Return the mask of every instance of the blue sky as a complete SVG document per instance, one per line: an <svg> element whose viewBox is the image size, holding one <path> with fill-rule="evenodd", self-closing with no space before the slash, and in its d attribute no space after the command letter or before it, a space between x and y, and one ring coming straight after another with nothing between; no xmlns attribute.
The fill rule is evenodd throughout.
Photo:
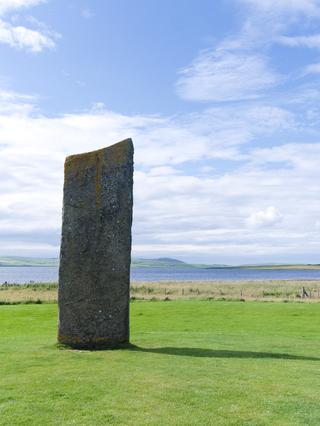
<svg viewBox="0 0 320 426"><path fill-rule="evenodd" d="M59 114L87 109L90 104L97 102L103 102L113 110L128 114L139 113L171 113L192 108L177 97L172 89L175 83L177 71L191 61L200 49L206 48L213 36L212 28L215 28L214 37L223 36L228 30L225 24L228 17L228 10L222 2L213 8L210 1L203 1L201 7L196 1L187 2L179 0L174 2L168 0L159 2L142 0L132 2L120 0L84 2L78 1L71 2L52 0L32 8L25 9L20 13L18 22L27 25L31 16L49 26L48 30L57 34L50 37L56 45L54 51L49 51L44 48L40 55L21 54L21 50L2 49L3 61L3 74L9 78L15 89L24 92L33 92L41 96L40 105L46 112ZM220 22L223 15L224 23Z"/></svg>
<svg viewBox="0 0 320 426"><path fill-rule="evenodd" d="M131 136L135 144L135 197L133 239L133 255L147 257L170 256L190 261L221 263L282 262L319 262L320 243L319 134L320 126L319 91L320 63L320 0L229 0L207 1L93 0L89 1L47 0L0 0L0 222L0 255L58 256L61 224L63 162L66 155L100 148Z"/></svg>

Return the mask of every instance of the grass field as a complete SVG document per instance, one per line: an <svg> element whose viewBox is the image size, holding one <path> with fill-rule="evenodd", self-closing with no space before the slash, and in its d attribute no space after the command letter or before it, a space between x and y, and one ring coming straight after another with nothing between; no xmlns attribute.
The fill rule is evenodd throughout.
<svg viewBox="0 0 320 426"><path fill-rule="evenodd" d="M219 300L245 300L250 301L254 300L275 301L309 301L320 302L320 281L315 280L303 281L273 280L269 281L265 280L263 281L179 281L145 282L132 282L130 288L131 298L138 300L186 300L195 299L206 300L210 299ZM53 302L57 302L57 284L42 284L8 285L0 285L0 304L6 304L36 302L40 303ZM303 293L303 287L306 291Z"/></svg>
<svg viewBox="0 0 320 426"><path fill-rule="evenodd" d="M0 425L9 425L214 425L320 425L320 304L293 303L223 302L193 300L161 302L136 301L131 303L131 348L111 351L81 351L58 349L56 345L57 305L52 304L0 306L0 375Z"/></svg>

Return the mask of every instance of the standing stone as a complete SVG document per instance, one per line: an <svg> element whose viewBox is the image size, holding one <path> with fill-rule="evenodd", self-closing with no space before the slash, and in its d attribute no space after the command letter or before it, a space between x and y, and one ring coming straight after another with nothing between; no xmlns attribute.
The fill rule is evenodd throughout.
<svg viewBox="0 0 320 426"><path fill-rule="evenodd" d="M129 341L129 297L130 277L133 173L133 145L130 138L110 147L87 153L67 157L65 163L65 172L62 235L60 259L58 304L59 312L58 342L77 348L115 347Z"/></svg>

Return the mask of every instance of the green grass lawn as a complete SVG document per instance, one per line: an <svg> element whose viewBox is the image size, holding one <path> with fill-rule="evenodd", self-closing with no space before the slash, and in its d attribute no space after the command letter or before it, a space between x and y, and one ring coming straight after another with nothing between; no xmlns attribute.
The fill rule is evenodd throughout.
<svg viewBox="0 0 320 426"><path fill-rule="evenodd" d="M130 349L106 351L80 351L56 349L57 306L53 304L0 306L0 425L10 425L149 425L320 425L320 304L284 303L189 301L172 301L168 302L132 302L131 307L131 341L134 346Z"/></svg>

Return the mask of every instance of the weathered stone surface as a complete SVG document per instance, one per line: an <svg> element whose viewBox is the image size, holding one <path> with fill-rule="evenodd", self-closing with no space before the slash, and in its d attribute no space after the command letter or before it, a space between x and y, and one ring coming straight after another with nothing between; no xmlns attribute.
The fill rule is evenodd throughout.
<svg viewBox="0 0 320 426"><path fill-rule="evenodd" d="M65 163L65 173L62 236L61 244L58 299L59 313L58 338L59 342L78 348L115 347L129 341L129 301L131 242L133 170L133 145L130 138L107 148L87 153L67 157Z"/></svg>

